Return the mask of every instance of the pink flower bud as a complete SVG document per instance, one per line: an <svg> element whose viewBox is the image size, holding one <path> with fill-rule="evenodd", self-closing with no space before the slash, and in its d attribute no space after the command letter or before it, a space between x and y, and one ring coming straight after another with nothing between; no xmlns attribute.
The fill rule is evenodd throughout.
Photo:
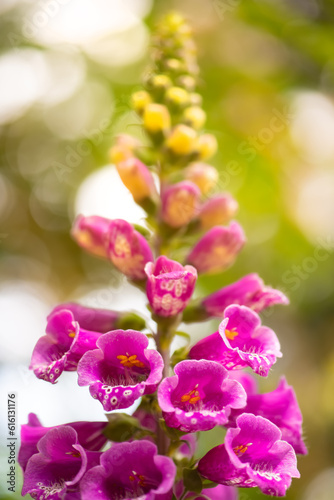
<svg viewBox="0 0 334 500"><path fill-rule="evenodd" d="M200 210L198 218L199 218L201 225L202 229L209 229L215 226L223 225L230 221L236 213L238 209L238 203L229 193L218 195L213 197L203 204Z"/></svg>
<svg viewBox="0 0 334 500"><path fill-rule="evenodd" d="M116 165L117 170L124 185L128 188L136 202L140 202L146 198L152 198L158 196L152 175L148 169L139 159L133 157L117 164Z"/></svg>
<svg viewBox="0 0 334 500"><path fill-rule="evenodd" d="M242 248L245 242L245 237L241 227L237 222L232 222L228 227L220 226L216 226L208 231L195 246L187 258L187 262L195 266L200 273L213 273L223 271L232 265L237 255Z"/></svg>
<svg viewBox="0 0 334 500"><path fill-rule="evenodd" d="M147 293L148 299L155 313L161 316L167 317L176 315L184 310L192 296L197 278L197 270L191 266L183 266L177 262L169 259L164 256L160 256L155 263L151 262L146 265L145 271L148 278L147 285Z"/></svg>
<svg viewBox="0 0 334 500"><path fill-rule="evenodd" d="M79 245L91 254L101 257L108 258L107 243L107 237L109 226L111 221L109 219L97 216L90 216L86 217L80 214L75 221L71 233L72 236Z"/></svg>
<svg viewBox="0 0 334 500"><path fill-rule="evenodd" d="M109 256L115 267L132 280L141 280L147 278L144 269L146 263L153 260L153 255L149 245L145 238L138 232L127 221L120 219L110 221L109 235Z"/></svg>
<svg viewBox="0 0 334 500"><path fill-rule="evenodd" d="M194 184L188 181L184 181L173 185L164 190L162 194L162 211L161 215L164 222L165 222L170 226L176 228L184 226L190 222L198 212L198 205L200 194L201 194L199 188Z"/></svg>

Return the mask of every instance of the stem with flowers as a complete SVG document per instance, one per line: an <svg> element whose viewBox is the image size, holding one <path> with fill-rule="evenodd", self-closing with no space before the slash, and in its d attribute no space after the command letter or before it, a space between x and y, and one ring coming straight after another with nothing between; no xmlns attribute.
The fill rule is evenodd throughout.
<svg viewBox="0 0 334 500"><path fill-rule="evenodd" d="M239 206L230 194L216 192L218 173L207 161L216 153L217 143L213 135L202 132L206 117L197 88L198 72L195 47L190 27L180 15L173 13L161 21L153 38L152 69L141 90L132 94L132 106L142 119L145 142L127 135L117 136L110 152L111 160L134 200L147 214L145 228L120 219L111 220L97 216L79 216L73 225L72 236L83 249L109 262L147 295L154 334L145 333L151 326L137 313L88 308L75 303L60 304L53 309L47 319L46 334L35 344L30 367L38 378L54 384L65 370L77 372L79 386L88 386L91 396L101 404L108 420L97 422L74 422L44 428L36 415L30 414L26 425L22 426L19 459L24 475L22 495L29 493L34 499L107 500L137 498L142 500L209 499L236 500L239 488L257 487L267 495L284 496L294 477L299 477L295 455L307 452L302 436L302 417L293 389L282 376L277 389L261 395L255 376L266 377L276 360L282 356L277 336L271 329L262 325L258 313L269 306L288 303L288 299L279 291L265 285L257 274L252 273L204 298L192 299L198 275L220 273L232 265L245 242L243 230L237 222L231 221ZM179 325L204 321L214 317L222 319L218 330L191 347L189 334L178 331ZM202 456L197 453L198 435L216 427L226 429L225 439ZM187 345L170 352L176 334L187 340ZM130 408L135 402L138 406L132 415L114 411ZM153 335L155 348L148 343Z"/></svg>

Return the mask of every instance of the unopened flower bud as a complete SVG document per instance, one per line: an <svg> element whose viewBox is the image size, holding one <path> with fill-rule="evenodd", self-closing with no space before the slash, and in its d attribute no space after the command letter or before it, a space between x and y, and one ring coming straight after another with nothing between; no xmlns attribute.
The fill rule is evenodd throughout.
<svg viewBox="0 0 334 500"><path fill-rule="evenodd" d="M217 141L214 135L210 134L204 134L200 136L199 136L197 141L196 150L198 152L199 158L205 160L211 158L216 152L218 148L218 147Z"/></svg>
<svg viewBox="0 0 334 500"><path fill-rule="evenodd" d="M238 209L238 204L236 200L229 194L222 194L213 197L203 204L200 210L198 217L202 228L207 230L215 226L223 225L230 221L234 216Z"/></svg>
<svg viewBox="0 0 334 500"><path fill-rule="evenodd" d="M80 215L75 220L71 233L72 236L79 245L91 254L101 257L108 258L107 243L107 237L109 229L110 221L109 219L97 216L89 216L87 217Z"/></svg>
<svg viewBox="0 0 334 500"><path fill-rule="evenodd" d="M199 188L203 194L205 194L212 190L212 189L216 184L218 180L219 176L217 171L214 167L210 165L205 163L198 162L190 165L185 171L185 178L190 181L196 184Z"/></svg>
<svg viewBox="0 0 334 500"><path fill-rule="evenodd" d="M184 181L171 186L162 192L162 219L170 226L176 228L181 227L189 223L197 213L200 194L201 194L199 188L194 184L188 181Z"/></svg>
<svg viewBox="0 0 334 500"><path fill-rule="evenodd" d="M203 109L197 106L191 106L184 110L183 117L184 119L186 124L192 127L197 130L199 130L204 126L206 119L206 114Z"/></svg>
<svg viewBox="0 0 334 500"><path fill-rule="evenodd" d="M177 84L181 87L185 88L187 91L192 92L193 92L196 87L196 81L194 77L190 75L181 75L176 81ZM189 95L189 99L191 100L191 98Z"/></svg>
<svg viewBox="0 0 334 500"><path fill-rule="evenodd" d="M126 160L134 156L134 150L140 146L140 141L132 136L125 134L120 134L116 139L116 143L112 147L109 153L111 162L116 165L121 162Z"/></svg>
<svg viewBox="0 0 334 500"><path fill-rule="evenodd" d="M139 202L147 198L151 198L156 197L157 193L152 175L146 166L139 160L133 157L126 160L126 161L119 163L116 167L123 183L131 193L135 201Z"/></svg>
<svg viewBox="0 0 334 500"><path fill-rule="evenodd" d="M176 155L188 155L192 153L197 146L197 135L195 130L185 125L181 124L175 127L172 131L166 142L167 147Z"/></svg>
<svg viewBox="0 0 334 500"><path fill-rule="evenodd" d="M173 58L166 60L165 65L166 69L171 72L174 73L183 73L186 68L183 62L177 59L171 59Z"/></svg>
<svg viewBox="0 0 334 500"><path fill-rule="evenodd" d="M145 127L147 131L154 134L163 132L169 129L171 125L171 120L169 112L166 106L159 104L151 103L145 108L143 118Z"/></svg>
<svg viewBox="0 0 334 500"><path fill-rule="evenodd" d="M168 89L168 88L172 86L172 82L170 78L166 75L162 74L158 74L152 76L149 81L148 84L151 89L157 91L164 91Z"/></svg>
<svg viewBox="0 0 334 500"><path fill-rule="evenodd" d="M147 105L151 103L152 101L151 97L149 93L143 90L142 91L134 92L136 93L132 94L131 100L133 109L139 114L142 114Z"/></svg>
<svg viewBox="0 0 334 500"><path fill-rule="evenodd" d="M245 242L245 238L244 233L240 225L233 221L228 227L220 226L215 226L206 233L195 246L187 258L187 262L195 266L200 273L214 273L223 271L232 265L237 255L241 250Z"/></svg>
<svg viewBox="0 0 334 500"><path fill-rule="evenodd" d="M202 96L200 94L196 93L190 93L190 104L193 106L202 106L202 101L203 103Z"/></svg>
<svg viewBox="0 0 334 500"><path fill-rule="evenodd" d="M189 103L189 94L187 91L180 87L171 87L166 91L165 98L166 102L173 107L173 108L178 109L186 107Z"/></svg>

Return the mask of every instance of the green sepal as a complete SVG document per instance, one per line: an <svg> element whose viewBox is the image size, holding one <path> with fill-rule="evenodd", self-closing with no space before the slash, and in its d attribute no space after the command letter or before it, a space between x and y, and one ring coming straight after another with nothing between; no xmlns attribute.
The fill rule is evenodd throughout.
<svg viewBox="0 0 334 500"><path fill-rule="evenodd" d="M171 361L170 362L172 367L173 367L178 363L188 358L188 355L189 351L187 346L183 346L175 351L171 357Z"/></svg>
<svg viewBox="0 0 334 500"><path fill-rule="evenodd" d="M203 489L207 489L214 488L219 485L218 484L218 483L213 482L207 479L206 479L202 481L202 485Z"/></svg>
<svg viewBox="0 0 334 500"><path fill-rule="evenodd" d="M172 441L179 442L184 435L188 433L184 432L183 432L173 428L168 427L166 424L164 419L162 418L159 419L159 424L163 430L171 440Z"/></svg>
<svg viewBox="0 0 334 500"><path fill-rule="evenodd" d="M197 469L184 468L183 471L183 482L186 489L190 492L201 493L203 488L202 479Z"/></svg>
<svg viewBox="0 0 334 500"><path fill-rule="evenodd" d="M145 320L135 313L130 312L126 313L125 313L118 319L117 324L117 329L127 330L128 329L139 331L143 330L146 326L146 324Z"/></svg>
<svg viewBox="0 0 334 500"><path fill-rule="evenodd" d="M138 420L138 419L124 413L118 413L114 414L106 414L107 418L109 422L103 432L106 437L111 441L116 442L122 442L127 441L130 439L137 439L142 437L148 434L153 434L148 430L142 428Z"/></svg>
<svg viewBox="0 0 334 500"><path fill-rule="evenodd" d="M205 321L211 318L211 316L210 316L202 305L196 301L194 301L187 306L183 312L182 322L189 323L200 322Z"/></svg>

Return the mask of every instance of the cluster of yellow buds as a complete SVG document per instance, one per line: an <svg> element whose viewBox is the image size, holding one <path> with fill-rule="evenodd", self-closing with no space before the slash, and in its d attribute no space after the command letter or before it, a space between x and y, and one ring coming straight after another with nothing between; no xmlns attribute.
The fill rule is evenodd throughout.
<svg viewBox="0 0 334 500"><path fill-rule="evenodd" d="M144 164L139 141L127 136L119 136L111 150L111 160L116 166L122 180L138 204L145 208L149 215L158 215L159 221L165 228L165 240L171 232L189 225L188 232L205 230L210 227L209 218L220 224L228 222L235 214L237 204L224 197L208 204L206 199L217 185L218 173L214 167L206 163L217 151L217 142L215 136L202 130L206 121L206 114L202 107L202 96L197 92L198 80L198 69L195 46L190 27L180 14L172 13L165 17L158 27L153 43L153 65L144 82L144 88L133 93L131 99L132 107L142 119L143 128L152 145L152 154L151 159L154 171L160 174L160 197L149 167Z"/></svg>

